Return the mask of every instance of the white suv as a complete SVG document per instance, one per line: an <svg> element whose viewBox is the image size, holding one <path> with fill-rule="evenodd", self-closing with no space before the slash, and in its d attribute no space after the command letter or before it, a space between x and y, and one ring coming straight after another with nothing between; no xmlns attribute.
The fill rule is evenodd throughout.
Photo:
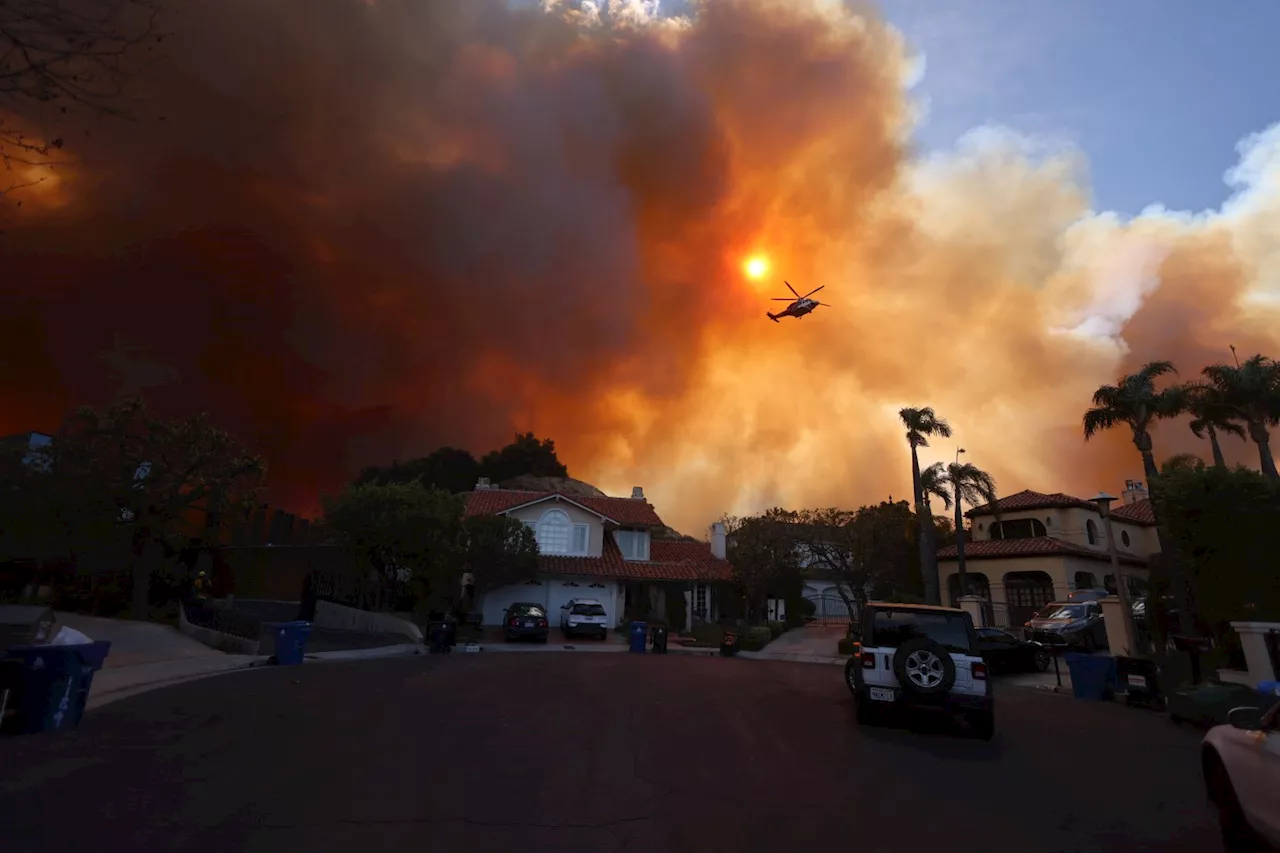
<svg viewBox="0 0 1280 853"><path fill-rule="evenodd" d="M979 650L977 636L969 614L958 609L924 605L870 602L863 606L859 629L861 636L854 655L845 667L846 683L855 698L858 724L871 725L883 714L905 708L933 710L962 715L978 737L988 741L994 735L994 705L986 667Z"/></svg>
<svg viewBox="0 0 1280 853"><path fill-rule="evenodd" d="M608 631L607 614L601 602L593 598L575 598L570 600L560 609L560 627L566 638L579 634L591 634L605 640Z"/></svg>

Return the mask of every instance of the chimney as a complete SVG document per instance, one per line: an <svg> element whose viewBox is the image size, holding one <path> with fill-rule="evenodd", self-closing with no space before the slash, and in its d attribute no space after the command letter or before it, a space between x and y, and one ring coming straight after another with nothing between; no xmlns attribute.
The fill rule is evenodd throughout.
<svg viewBox="0 0 1280 853"><path fill-rule="evenodd" d="M638 486L634 486L632 490L631 498L634 500L645 500L644 492L642 487Z"/></svg>
<svg viewBox="0 0 1280 853"><path fill-rule="evenodd" d="M1125 480L1125 489L1122 494L1123 504L1130 505L1149 497L1148 493L1142 481L1132 480Z"/></svg>
<svg viewBox="0 0 1280 853"><path fill-rule="evenodd" d="M723 523L717 522L711 526L710 549L713 557L720 559L726 559L726 530Z"/></svg>
<svg viewBox="0 0 1280 853"><path fill-rule="evenodd" d="M490 482L490 478L486 477L480 477L475 487L475 491L489 490L491 487Z"/></svg>

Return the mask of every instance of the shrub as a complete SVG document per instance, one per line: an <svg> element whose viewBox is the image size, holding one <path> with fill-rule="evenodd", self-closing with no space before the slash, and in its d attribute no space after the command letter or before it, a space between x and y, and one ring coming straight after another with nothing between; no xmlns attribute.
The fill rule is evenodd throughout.
<svg viewBox="0 0 1280 853"><path fill-rule="evenodd" d="M705 623L695 627L693 631L693 636L699 641L718 645L721 641L724 631L719 625Z"/></svg>
<svg viewBox="0 0 1280 853"><path fill-rule="evenodd" d="M838 656L850 656L854 654L856 646L856 641L847 637L838 640L837 651Z"/></svg>
<svg viewBox="0 0 1280 853"><path fill-rule="evenodd" d="M744 635L749 638L762 640L765 644L773 640L774 635L770 627L765 625L750 627Z"/></svg>
<svg viewBox="0 0 1280 853"><path fill-rule="evenodd" d="M739 646L740 650L753 652L762 650L770 641L770 637L757 635L753 636L749 635L739 639Z"/></svg>
<svg viewBox="0 0 1280 853"><path fill-rule="evenodd" d="M784 623L776 621L770 621L765 624L769 629L771 633L771 639L776 639L787 630L787 626Z"/></svg>

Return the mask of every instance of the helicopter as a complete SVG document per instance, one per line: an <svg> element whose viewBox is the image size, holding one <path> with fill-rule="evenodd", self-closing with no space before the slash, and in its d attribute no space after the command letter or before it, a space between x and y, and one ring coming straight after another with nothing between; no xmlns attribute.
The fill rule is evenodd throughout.
<svg viewBox="0 0 1280 853"><path fill-rule="evenodd" d="M767 316L776 323L780 317L790 316L800 318L814 310L817 306L830 307L830 305L810 298L813 294L824 289L825 285L819 287L801 297L789 283L784 280L784 283L795 297L781 297L773 298L773 301L787 301L791 303L786 309L777 313L767 312Z"/></svg>

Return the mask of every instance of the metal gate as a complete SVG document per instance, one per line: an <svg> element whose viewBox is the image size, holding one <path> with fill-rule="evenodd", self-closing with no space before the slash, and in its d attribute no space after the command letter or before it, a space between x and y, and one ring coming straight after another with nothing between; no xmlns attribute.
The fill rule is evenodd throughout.
<svg viewBox="0 0 1280 853"><path fill-rule="evenodd" d="M813 604L814 609L811 621L818 624L844 624L850 622L851 616L849 607L839 595L831 594L811 594L805 596L805 600Z"/></svg>

